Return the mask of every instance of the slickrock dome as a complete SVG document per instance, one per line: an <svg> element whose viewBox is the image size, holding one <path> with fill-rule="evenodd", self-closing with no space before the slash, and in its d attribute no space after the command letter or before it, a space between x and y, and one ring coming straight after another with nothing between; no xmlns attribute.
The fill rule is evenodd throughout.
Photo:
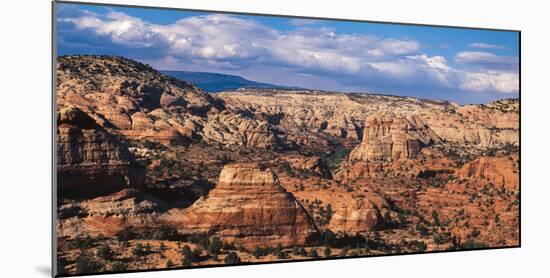
<svg viewBox="0 0 550 278"><path fill-rule="evenodd" d="M256 164L246 164L240 163L225 166L221 172L218 184L215 189L211 190L206 198L200 199L190 207L184 210L171 210L166 219L184 233L203 232L217 233L225 242L231 242L251 247L258 246L275 246L280 244L284 246L306 245L318 231L310 217L299 202L279 184L279 180L275 173Z"/></svg>

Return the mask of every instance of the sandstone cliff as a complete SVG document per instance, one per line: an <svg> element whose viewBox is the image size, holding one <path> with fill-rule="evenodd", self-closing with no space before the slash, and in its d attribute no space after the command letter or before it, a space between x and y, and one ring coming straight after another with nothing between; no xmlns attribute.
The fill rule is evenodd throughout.
<svg viewBox="0 0 550 278"><path fill-rule="evenodd" d="M123 230L130 229L135 232L151 229L160 225L158 221L156 211L158 207L156 200L149 198L137 189L126 189L109 195L84 200L77 203L70 203L62 205L58 207L57 236L72 238L87 236L114 236Z"/></svg>
<svg viewBox="0 0 550 278"><path fill-rule="evenodd" d="M351 161L389 161L402 158L414 158L419 152L421 147L434 143L440 142L440 138L417 117L413 116L405 117L399 117L390 114L382 116L375 116L367 118L361 144L351 152L349 157Z"/></svg>
<svg viewBox="0 0 550 278"><path fill-rule="evenodd" d="M135 162L133 157L125 146L114 136L110 134L101 127L90 117L78 108L70 106L60 108L57 117L57 178L58 190L61 194L59 198L99 194L117 191L127 187L140 187L143 182L143 169Z"/></svg>
<svg viewBox="0 0 550 278"><path fill-rule="evenodd" d="M278 177L269 169L264 169L256 164L240 164L227 165L223 168L216 188L210 191L207 197L200 199L190 207L184 210L176 209L170 211L163 220L175 226L184 233L208 232L218 234L224 241L236 243L247 247L264 246L275 246L279 244L286 246L304 245L309 244L313 236L317 233L317 229L307 213L299 202L279 184Z"/></svg>
<svg viewBox="0 0 550 278"><path fill-rule="evenodd" d="M486 157L481 157L471 162L465 164L457 173L460 178L470 178L486 180L491 182L496 186L514 190L518 189L519 183L519 165L518 158L515 154L514 156Z"/></svg>
<svg viewBox="0 0 550 278"><path fill-rule="evenodd" d="M225 102L226 106L254 115L259 118L268 119L277 128L286 134L288 139L306 148L313 142L319 145L327 144L327 137L343 139L351 143L361 140L365 122L364 119L372 115L392 113L403 117L412 116L419 116L440 139L477 148L498 147L507 144L519 144L519 103L517 99L503 100L485 105L459 105L448 101L426 100L404 97L368 94L348 94L333 92L294 90L267 90L242 89L237 91L226 92L219 94L219 98Z"/></svg>
<svg viewBox="0 0 550 278"><path fill-rule="evenodd" d="M384 228L384 221L381 212L381 207L387 207L388 205L381 197L370 194L367 199L358 199L339 202L339 205L335 207L335 211L329 224L329 229L335 232L340 232L352 235L358 233L362 233Z"/></svg>

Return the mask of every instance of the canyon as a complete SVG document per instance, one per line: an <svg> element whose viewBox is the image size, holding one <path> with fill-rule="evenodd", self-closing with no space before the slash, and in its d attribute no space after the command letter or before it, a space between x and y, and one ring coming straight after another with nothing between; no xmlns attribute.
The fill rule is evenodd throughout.
<svg viewBox="0 0 550 278"><path fill-rule="evenodd" d="M64 274L81 274L91 270L113 271L311 259L322 257L329 258L519 246L520 169L519 142L519 99L505 99L490 103L462 105L448 101L363 93L351 93L285 88L248 88L209 94L190 82L165 75L147 65L122 57L86 55L57 57L56 114L57 209L56 226L58 267ZM82 268L83 261L91 268Z"/></svg>

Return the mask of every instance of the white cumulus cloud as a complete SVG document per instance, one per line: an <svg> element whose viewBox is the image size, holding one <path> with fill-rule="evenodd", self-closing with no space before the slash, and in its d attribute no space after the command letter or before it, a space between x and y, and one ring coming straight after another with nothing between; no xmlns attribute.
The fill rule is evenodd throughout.
<svg viewBox="0 0 550 278"><path fill-rule="evenodd" d="M499 45L493 44L484 43L480 42L475 42L477 43L471 43L467 46L474 48L491 49L507 49L507 47Z"/></svg>
<svg viewBox="0 0 550 278"><path fill-rule="evenodd" d="M273 72L273 68L280 68L282 72L290 72L300 76L316 76L320 78L333 78L336 83L339 77L368 85L372 81L385 80L402 84L410 84L432 82L435 86L473 91L492 91L502 93L513 93L518 91L518 74L514 71L518 65L518 59L514 57L498 56L487 52L467 51L457 53L454 59L456 63L470 67L470 70L453 68L443 56L435 55L430 56L422 53L422 44L414 39L386 38L365 34L338 33L336 29L321 27L318 21L294 20L290 23L301 26L294 30L282 31L248 18L223 14L215 14L187 17L170 24L155 24L119 12L111 11L104 15L92 13L82 13L78 16L59 16L59 21L73 24L77 30L86 30L119 46L131 48L152 47L162 56L151 63L172 68L179 65L213 71L254 71L255 76L263 70ZM470 47L485 48L496 48L491 45L480 43L472 43ZM263 81L270 81L270 74L266 74Z"/></svg>

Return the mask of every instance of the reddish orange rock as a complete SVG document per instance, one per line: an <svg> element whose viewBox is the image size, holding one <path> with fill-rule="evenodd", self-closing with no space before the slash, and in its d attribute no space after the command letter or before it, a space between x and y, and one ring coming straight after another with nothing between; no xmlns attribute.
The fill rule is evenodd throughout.
<svg viewBox="0 0 550 278"><path fill-rule="evenodd" d="M164 219L184 233L208 232L218 234L224 241L239 244L249 248L257 246L274 246L278 245L287 246L306 245L310 243L318 231L312 220L299 202L279 184L279 180L272 170L263 168L256 164L240 164L227 165L223 168L216 188L210 191L207 197L199 200L187 209L175 209L170 211Z"/></svg>
<svg viewBox="0 0 550 278"><path fill-rule="evenodd" d="M458 172L458 176L462 178L479 178L489 180L497 186L500 186L509 189L514 189L518 187L519 183L519 172L517 159L517 155L512 156L490 157L481 157L471 162L465 164Z"/></svg>
<svg viewBox="0 0 550 278"><path fill-rule="evenodd" d="M402 117L389 114L384 116L375 116L367 118L364 131L363 139L360 145L355 148L350 154L350 161L389 161L404 158L414 158L419 153L421 146L427 145L442 140L416 116L412 116Z"/></svg>
<svg viewBox="0 0 550 278"><path fill-rule="evenodd" d="M67 197L97 195L117 191L129 187L138 187L142 185L144 172L142 168L138 166L130 152L118 139L96 123L93 119L81 110L72 106L59 108L57 123L57 182L60 198Z"/></svg>

